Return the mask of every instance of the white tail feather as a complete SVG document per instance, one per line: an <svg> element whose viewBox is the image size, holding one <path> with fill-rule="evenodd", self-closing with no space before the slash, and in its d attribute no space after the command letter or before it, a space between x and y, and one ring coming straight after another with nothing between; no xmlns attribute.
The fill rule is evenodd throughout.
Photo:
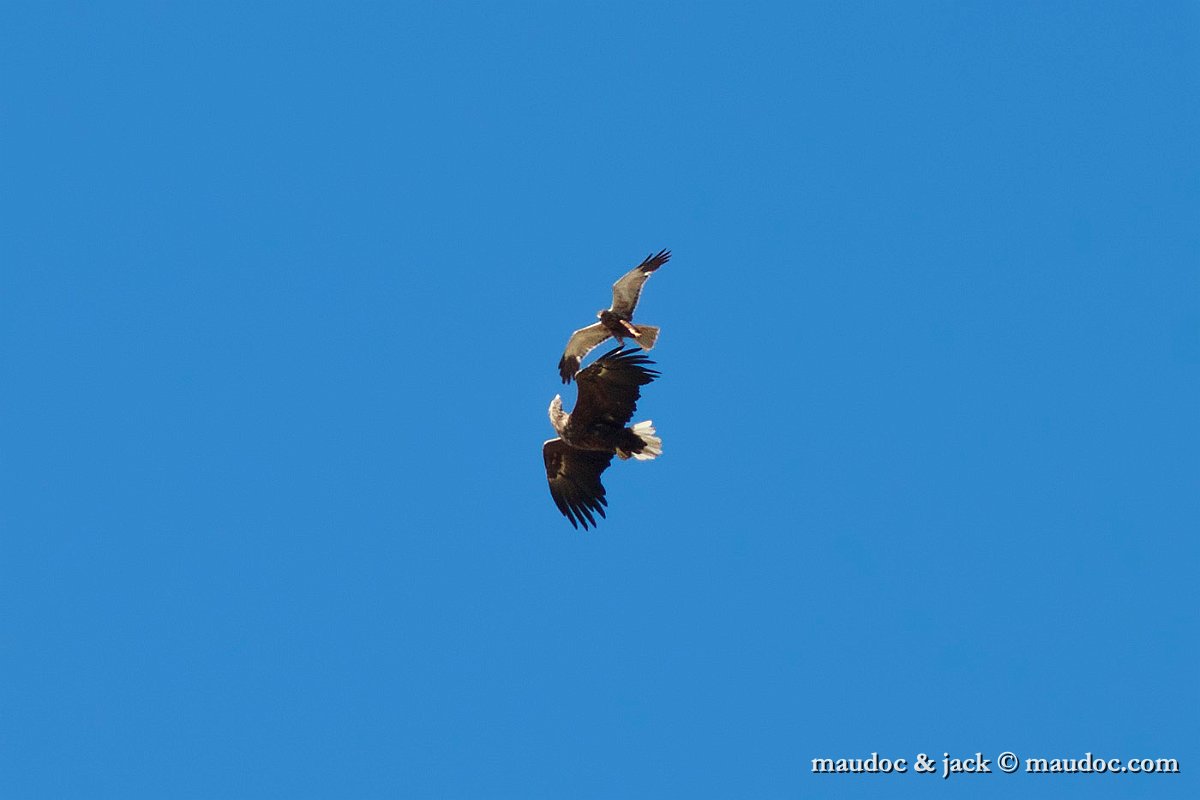
<svg viewBox="0 0 1200 800"><path fill-rule="evenodd" d="M627 459L630 455L637 460L652 460L662 454L662 439L657 436L651 420L647 420L634 424L630 430L644 442L644 449L638 453L626 454Z"/></svg>

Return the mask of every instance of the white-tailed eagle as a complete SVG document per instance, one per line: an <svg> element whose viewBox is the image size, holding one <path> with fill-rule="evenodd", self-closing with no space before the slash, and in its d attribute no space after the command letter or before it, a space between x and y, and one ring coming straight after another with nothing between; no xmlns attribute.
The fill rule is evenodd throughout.
<svg viewBox="0 0 1200 800"><path fill-rule="evenodd" d="M568 414L562 410L562 397L556 394L549 407L550 420L559 436L544 443L543 453L551 495L560 512L577 528L581 523L584 529L597 524L594 514L605 517L606 496L600 477L615 455L621 459L651 460L662 454L662 443L649 419L626 428L634 413L641 387L653 381L660 373L647 367L654 364L639 350L625 351L619 347L604 354L576 376L578 395L574 410Z"/></svg>
<svg viewBox="0 0 1200 800"><path fill-rule="evenodd" d="M656 342L659 332L659 327L644 325L633 325L632 318L643 286L650 275L671 258L669 250L662 250L656 254L650 255L639 265L620 278L613 286L613 302L609 309L599 311L597 315L600 321L574 332L568 342L559 364L560 375L564 384L568 383L579 370L583 358L593 349L611 336L623 345L626 338L633 339L643 350L650 350Z"/></svg>

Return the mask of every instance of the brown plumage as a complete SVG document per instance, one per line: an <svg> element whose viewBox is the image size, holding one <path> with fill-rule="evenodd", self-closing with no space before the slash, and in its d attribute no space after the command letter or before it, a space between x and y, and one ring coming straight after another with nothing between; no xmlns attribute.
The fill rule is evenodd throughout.
<svg viewBox="0 0 1200 800"><path fill-rule="evenodd" d="M596 526L595 514L605 518L606 496L600 477L615 455L622 459L650 460L661 454L661 442L649 420L626 427L636 409L641 387L656 379L660 373L648 367L654 364L639 350L625 351L620 346L606 353L576 376L578 395L575 407L570 414L563 411L561 396L556 395L549 408L551 422L559 436L544 443L543 453L551 495L560 512L576 527Z"/></svg>
<svg viewBox="0 0 1200 800"><path fill-rule="evenodd" d="M570 338L558 366L563 384L569 383L579 369L583 358L594 348L612 336L616 338L619 344L624 344L625 339L634 339L643 350L650 350L657 341L659 327L633 323L633 314L639 300L642 288L649 276L671 258L669 250L662 250L656 254L649 255L643 262L620 278L613 286L613 301L611 307L598 313L599 322L575 331Z"/></svg>

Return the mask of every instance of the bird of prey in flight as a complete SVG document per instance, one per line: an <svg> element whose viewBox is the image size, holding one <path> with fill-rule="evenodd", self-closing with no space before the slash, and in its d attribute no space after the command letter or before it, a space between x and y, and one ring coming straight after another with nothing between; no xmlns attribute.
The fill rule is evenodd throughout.
<svg viewBox="0 0 1200 800"><path fill-rule="evenodd" d="M661 374L650 368L653 364L640 350L625 351L618 347L603 355L576 375L578 397L572 413L563 412L561 395L554 396L549 408L549 418L559 437L544 442L543 453L551 495L560 512L577 528L581 523L585 530L596 525L595 514L605 518L606 496L600 478L615 454L620 459L651 460L662 454L662 443L649 419L627 427L635 411L641 387L655 380Z"/></svg>
<svg viewBox="0 0 1200 800"><path fill-rule="evenodd" d="M579 370L583 358L594 348L610 337L615 337L619 344L624 344L625 339L633 339L643 350L650 350L658 339L659 327L633 323L633 315L643 286L650 275L670 259L671 253L667 250L662 250L656 254L649 255L643 262L620 278L613 286L613 300L610 308L598 312L599 322L575 331L570 338L558 366L563 383L567 385Z"/></svg>

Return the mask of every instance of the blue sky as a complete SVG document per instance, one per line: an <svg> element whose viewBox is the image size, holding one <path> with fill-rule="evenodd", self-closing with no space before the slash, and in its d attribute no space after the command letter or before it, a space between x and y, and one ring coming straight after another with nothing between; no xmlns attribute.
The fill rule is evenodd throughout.
<svg viewBox="0 0 1200 800"><path fill-rule="evenodd" d="M6 4L0 14L0 294L2 451L0 455L0 794L7 798L512 797L1196 797L1200 748L1199 546L1200 402L1200 17L1194 4L899 3L895 4ZM664 328L653 355L663 373L640 403L665 440L660 461L617 465L607 473L610 517L591 533L574 532L551 504L539 455L564 340L608 303L612 280L663 246L676 255L648 284L638 318ZM1001 753L1030 757L1177 757L1182 775L816 776L811 758Z"/></svg>

